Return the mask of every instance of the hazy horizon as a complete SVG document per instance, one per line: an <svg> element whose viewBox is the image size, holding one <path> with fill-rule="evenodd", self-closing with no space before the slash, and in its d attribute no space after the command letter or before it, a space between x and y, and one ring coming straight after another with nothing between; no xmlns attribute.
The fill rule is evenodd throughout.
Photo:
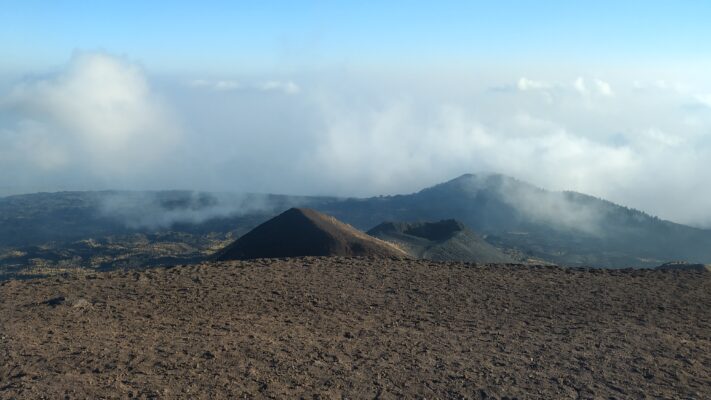
<svg viewBox="0 0 711 400"><path fill-rule="evenodd" d="M212 1L199 7L173 3L109 2L93 5L75 1L57 3L7 2L0 18L0 50L4 55L0 76L0 193L66 190L135 189L176 189L343 196L368 196L408 193L470 173L502 173L550 190L572 190L596 196L673 221L698 226L711 226L711 169L707 167L711 154L711 53L705 51L711 38L711 5L668 2L601 2L584 6L562 2L505 2L492 5L463 2L396 2L378 5L338 2L261 3L255 6Z"/></svg>

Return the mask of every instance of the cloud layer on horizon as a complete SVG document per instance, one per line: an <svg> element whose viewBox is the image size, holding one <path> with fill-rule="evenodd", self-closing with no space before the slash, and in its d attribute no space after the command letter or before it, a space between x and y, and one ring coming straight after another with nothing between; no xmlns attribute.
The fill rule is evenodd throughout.
<svg viewBox="0 0 711 400"><path fill-rule="evenodd" d="M63 70L50 75L28 79L18 83L0 99L0 111L2 118L0 129L0 167L9 172L0 184L6 186L29 183L36 179L42 181L47 179L98 182L132 181L137 170L156 168L160 158L171 152L181 140L180 123L167 105L151 89L149 83L140 68L125 61L105 54L93 53L77 53Z"/></svg>
<svg viewBox="0 0 711 400"><path fill-rule="evenodd" d="M571 73L559 79L545 79L525 74L482 79L477 74L423 77L340 72L283 77L155 79L133 62L104 53L77 53L65 67L48 75L21 79L0 97L0 187L65 189L117 188L172 188L366 196L410 192L468 172L499 171L550 189L571 189L599 196L667 218L697 225L711 225L710 187L711 169L706 167L711 156L711 90L701 82L676 82L665 77L645 80L635 76L601 76Z"/></svg>

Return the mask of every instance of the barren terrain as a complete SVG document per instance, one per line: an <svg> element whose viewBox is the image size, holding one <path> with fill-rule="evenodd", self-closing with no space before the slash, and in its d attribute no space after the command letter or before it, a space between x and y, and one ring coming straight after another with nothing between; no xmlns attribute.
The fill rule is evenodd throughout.
<svg viewBox="0 0 711 400"><path fill-rule="evenodd" d="M487 266L407 260L308 257L302 258L227 262L123 272L118 271L0 283L0 398L351 398L395 398L402 397L500 399L603 398L711 398L711 273L688 271L620 270L574 270L555 267Z"/></svg>

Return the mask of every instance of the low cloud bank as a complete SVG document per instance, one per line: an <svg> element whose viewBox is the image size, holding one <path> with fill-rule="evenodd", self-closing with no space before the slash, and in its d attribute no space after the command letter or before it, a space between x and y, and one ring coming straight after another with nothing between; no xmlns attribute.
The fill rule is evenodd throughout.
<svg viewBox="0 0 711 400"><path fill-rule="evenodd" d="M706 167L711 156L711 108L708 101L711 83L696 77L684 82L672 76L634 76L623 72L589 75L560 70L558 78L487 72L445 74L433 72L424 76L363 73L345 71L291 76L156 79L132 61L102 53L77 53L65 67L43 76L25 77L0 95L0 187L87 189L103 188L154 189L182 188L196 190L363 196L412 192L468 172L493 171L510 175L548 189L579 191L639 209L664 218L695 225L711 223L711 169ZM165 212L150 223L161 225L171 221L196 221L230 212L216 205L208 212L195 210L177 217ZM531 210L544 216L547 210Z"/></svg>
<svg viewBox="0 0 711 400"><path fill-rule="evenodd" d="M116 192L108 193L99 201L99 211L101 215L121 221L126 227L134 229L146 228L151 229L166 229L178 224L200 224L214 219L235 217L260 213L271 214L291 206L297 206L303 204L304 200L297 198L274 198L268 195L254 194L220 193L210 193L190 191L164 191L158 192L142 191L140 192Z"/></svg>

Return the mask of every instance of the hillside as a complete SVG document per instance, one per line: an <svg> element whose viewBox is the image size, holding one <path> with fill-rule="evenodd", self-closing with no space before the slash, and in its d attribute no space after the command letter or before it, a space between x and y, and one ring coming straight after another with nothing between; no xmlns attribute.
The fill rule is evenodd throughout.
<svg viewBox="0 0 711 400"><path fill-rule="evenodd" d="M620 206L610 202L575 192L550 192L502 175L473 175L469 174L412 194L348 200L331 202L317 208L361 229L368 229L384 221L404 221L457 219L476 232L486 236L486 240L497 247L518 251L528 256L563 265L585 265L603 267L654 267L670 260L683 260L700 263L711 263L711 231L694 228L659 219L639 211Z"/></svg>
<svg viewBox="0 0 711 400"><path fill-rule="evenodd" d="M455 220L443 220L438 222L387 222L380 224L367 232L371 236L397 244L414 257L437 261L455 261L479 263L514 263L513 258L503 253L498 249L488 243L461 223Z"/></svg>
<svg viewBox="0 0 711 400"><path fill-rule="evenodd" d="M708 399L711 394L711 274L649 270L571 270L553 267L481 266L413 260L306 257L299 259L264 259L104 273L0 283L0 398L321 398L618 399Z"/></svg>
<svg viewBox="0 0 711 400"><path fill-rule="evenodd" d="M656 269L660 270L675 271L693 271L706 273L707 272L711 272L711 265L707 264L695 264L683 262L671 262L660 265Z"/></svg>
<svg viewBox="0 0 711 400"><path fill-rule="evenodd" d="M77 269L102 270L126 268L144 268L148 266L195 262L204 259L261 223L289 207L307 205L327 200L327 198L229 193L213 193L182 191L101 191L97 192L74 192L40 193L0 198L0 280L15 277L19 278L67 273Z"/></svg>
<svg viewBox="0 0 711 400"><path fill-rule="evenodd" d="M215 259L221 260L292 257L309 256L339 256L406 257L406 253L393 244L379 240L333 218L310 209L302 208L292 208L258 226L216 254Z"/></svg>
<svg viewBox="0 0 711 400"><path fill-rule="evenodd" d="M0 278L32 269L43 275L47 271L62 271L72 266L103 269L193 261L208 256L251 229L291 207L307 207L331 215L365 232L384 221L433 221L456 219L482 237L486 242L515 256L517 260L536 260L565 265L605 267L655 267L673 259L711 265L711 231L680 225L593 197L573 192L550 192L502 175L464 175L458 178L411 194L360 199L177 191L137 192L75 192L41 193L0 198Z"/></svg>

